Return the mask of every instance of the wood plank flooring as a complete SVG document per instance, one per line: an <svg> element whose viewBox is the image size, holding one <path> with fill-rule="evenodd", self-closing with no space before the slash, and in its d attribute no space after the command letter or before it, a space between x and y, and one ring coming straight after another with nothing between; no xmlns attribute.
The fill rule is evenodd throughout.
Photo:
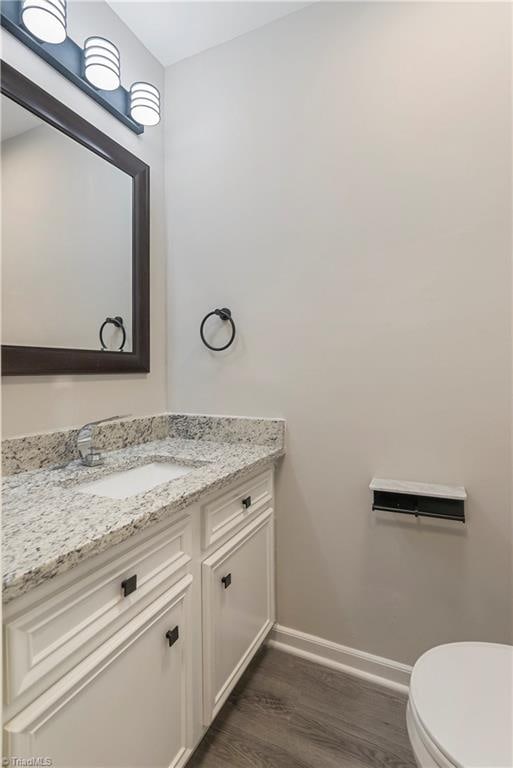
<svg viewBox="0 0 513 768"><path fill-rule="evenodd" d="M416 768L409 744L405 721L406 698L368 682L326 668L275 649L264 648L256 657L223 708L188 764L188 768Z"/></svg>

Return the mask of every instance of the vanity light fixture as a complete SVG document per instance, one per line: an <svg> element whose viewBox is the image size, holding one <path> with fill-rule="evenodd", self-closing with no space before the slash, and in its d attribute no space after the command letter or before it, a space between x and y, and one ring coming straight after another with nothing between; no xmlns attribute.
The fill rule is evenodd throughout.
<svg viewBox="0 0 513 768"><path fill-rule="evenodd" d="M67 15L66 0L22 0L21 18L23 23L27 30L39 40L47 43L58 44L63 42L66 38L66 21Z"/></svg>
<svg viewBox="0 0 513 768"><path fill-rule="evenodd" d="M120 85L120 56L119 51L115 45L106 39L98 36L93 36L85 39L84 50L84 61L85 75L87 79L92 85L101 90L112 91L117 89Z"/></svg>
<svg viewBox="0 0 513 768"><path fill-rule="evenodd" d="M136 134L142 134L145 126L156 126L160 121L160 93L156 87L144 81L135 81L128 91L121 85L120 70L120 53L115 44L101 36L89 36L82 47L67 35L67 0L0 0L0 24L19 40Z"/></svg>
<svg viewBox="0 0 513 768"><path fill-rule="evenodd" d="M156 87L144 81L139 81L132 84L130 91L130 114L132 118L141 125L150 126L156 126L160 121L160 93Z"/></svg>

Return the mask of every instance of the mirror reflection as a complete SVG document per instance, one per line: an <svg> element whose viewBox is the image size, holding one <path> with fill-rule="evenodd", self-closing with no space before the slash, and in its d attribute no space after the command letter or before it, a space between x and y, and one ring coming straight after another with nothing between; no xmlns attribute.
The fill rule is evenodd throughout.
<svg viewBox="0 0 513 768"><path fill-rule="evenodd" d="M2 225L2 344L12 345L96 350L102 349L132 351L132 180L130 176L2 94L1 149Z"/></svg>

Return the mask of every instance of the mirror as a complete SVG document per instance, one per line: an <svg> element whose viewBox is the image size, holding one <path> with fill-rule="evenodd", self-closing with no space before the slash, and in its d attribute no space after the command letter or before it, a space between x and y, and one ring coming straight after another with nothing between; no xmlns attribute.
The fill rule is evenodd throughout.
<svg viewBox="0 0 513 768"><path fill-rule="evenodd" d="M89 373L149 370L148 265L148 166L15 71L3 64L1 105L2 259L2 374L22 374L82 372Z"/></svg>
<svg viewBox="0 0 513 768"><path fill-rule="evenodd" d="M2 94L1 101L1 184L6 193L2 199L2 340L4 344L74 348L96 350L102 349L99 332L107 317L121 317L125 330L124 351L131 351L131 238L132 179L126 173L107 163L78 143ZM123 342L122 328L109 322L102 332L104 344L108 349L117 350Z"/></svg>

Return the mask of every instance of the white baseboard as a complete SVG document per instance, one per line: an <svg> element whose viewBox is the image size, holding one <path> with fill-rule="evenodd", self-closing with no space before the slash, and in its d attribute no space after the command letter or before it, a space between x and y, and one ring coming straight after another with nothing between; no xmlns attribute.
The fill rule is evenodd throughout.
<svg viewBox="0 0 513 768"><path fill-rule="evenodd" d="M412 670L410 666L365 652L340 645L336 643L283 626L276 623L269 636L268 645L327 667L358 677L368 680L377 684L404 694L408 693L410 675Z"/></svg>

